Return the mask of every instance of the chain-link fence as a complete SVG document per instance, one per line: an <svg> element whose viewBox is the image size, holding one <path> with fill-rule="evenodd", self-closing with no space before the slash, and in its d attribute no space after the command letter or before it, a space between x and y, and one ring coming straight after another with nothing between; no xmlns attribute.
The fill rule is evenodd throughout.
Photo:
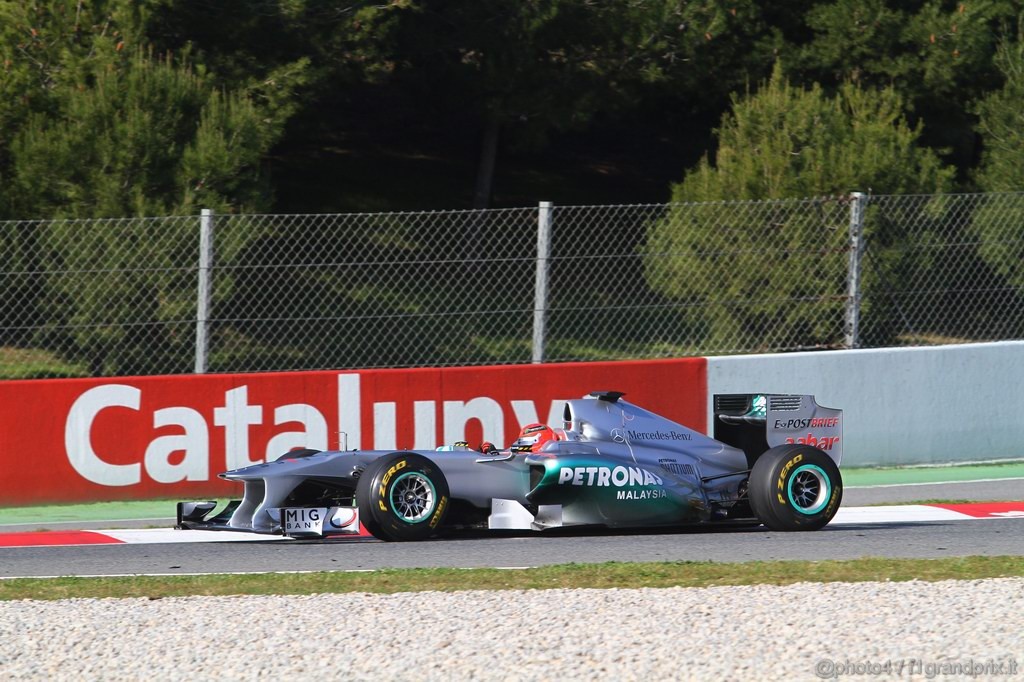
<svg viewBox="0 0 1024 682"><path fill-rule="evenodd" d="M1024 338L1024 194L1001 194L871 197L866 209L862 269L864 274L860 345L866 347L897 345L924 345L1017 339Z"/></svg>
<svg viewBox="0 0 1024 682"><path fill-rule="evenodd" d="M0 378L163 373L181 373L192 371L195 346L198 238L198 218L192 217L173 218L0 222Z"/></svg>
<svg viewBox="0 0 1024 682"><path fill-rule="evenodd" d="M546 205L527 209L334 215L243 215L139 219L0 222L0 378L454 365L635 358L945 343L1024 338L1024 194L905 196L853 195L800 200L653 205L561 207Z"/></svg>

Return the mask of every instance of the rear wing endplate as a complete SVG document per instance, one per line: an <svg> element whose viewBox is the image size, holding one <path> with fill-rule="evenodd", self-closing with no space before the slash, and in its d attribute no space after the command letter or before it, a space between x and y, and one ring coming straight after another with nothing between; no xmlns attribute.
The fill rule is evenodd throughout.
<svg viewBox="0 0 1024 682"><path fill-rule="evenodd" d="M842 410L820 406L812 395L769 394L715 394L713 438L744 450L751 466L756 458L768 448L789 443L807 444L820 449L829 455L839 465L842 459L843 446L842 431Z"/></svg>

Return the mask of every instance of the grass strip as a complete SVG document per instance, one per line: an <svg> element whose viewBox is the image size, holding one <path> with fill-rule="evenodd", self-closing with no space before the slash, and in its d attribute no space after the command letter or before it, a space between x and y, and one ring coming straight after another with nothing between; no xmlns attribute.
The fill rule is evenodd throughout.
<svg viewBox="0 0 1024 682"><path fill-rule="evenodd" d="M963 580L1024 575L1024 556L972 556L929 560L874 558L839 561L783 561L736 563L694 562L563 564L521 570L436 568L428 569L387 569L368 572L324 572L293 574L230 574L195 576L145 576L98 578L27 578L0 581L0 600L28 599L105 598L236 595L340 593L345 592L392 593L400 592L574 588L653 588L767 584L784 585L800 582L927 581L954 579Z"/></svg>
<svg viewBox="0 0 1024 682"><path fill-rule="evenodd" d="M845 487L869 487L879 485L899 485L923 483L947 483L994 479L1010 479L1024 477L1024 462L1015 460L1006 462L981 464L888 467L842 468L842 476Z"/></svg>

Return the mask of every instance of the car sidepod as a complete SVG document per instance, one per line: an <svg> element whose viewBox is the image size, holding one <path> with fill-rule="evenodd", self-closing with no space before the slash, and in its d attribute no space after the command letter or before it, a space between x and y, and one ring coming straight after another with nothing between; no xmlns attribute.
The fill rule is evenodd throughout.
<svg viewBox="0 0 1024 682"><path fill-rule="evenodd" d="M562 455L529 458L532 488L527 497L534 505L561 505L563 525L601 525L613 527L679 524L701 520L705 505L697 482L684 480L651 466L594 455Z"/></svg>

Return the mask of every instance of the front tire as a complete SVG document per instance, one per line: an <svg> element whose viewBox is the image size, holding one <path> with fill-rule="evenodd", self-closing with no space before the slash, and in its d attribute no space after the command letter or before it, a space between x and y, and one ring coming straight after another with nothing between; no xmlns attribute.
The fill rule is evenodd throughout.
<svg viewBox="0 0 1024 682"><path fill-rule="evenodd" d="M749 499L756 517L770 529L780 531L818 530L831 521L840 507L842 496L842 480L838 467L829 455L814 447L798 444L788 444L769 449L757 459L751 472L749 484Z"/></svg>
<svg viewBox="0 0 1024 682"><path fill-rule="evenodd" d="M450 493L445 477L436 464L424 456L407 452L398 452L375 459L359 478L355 493L355 499L363 525L377 538L390 541L426 540L440 528L450 504Z"/></svg>

